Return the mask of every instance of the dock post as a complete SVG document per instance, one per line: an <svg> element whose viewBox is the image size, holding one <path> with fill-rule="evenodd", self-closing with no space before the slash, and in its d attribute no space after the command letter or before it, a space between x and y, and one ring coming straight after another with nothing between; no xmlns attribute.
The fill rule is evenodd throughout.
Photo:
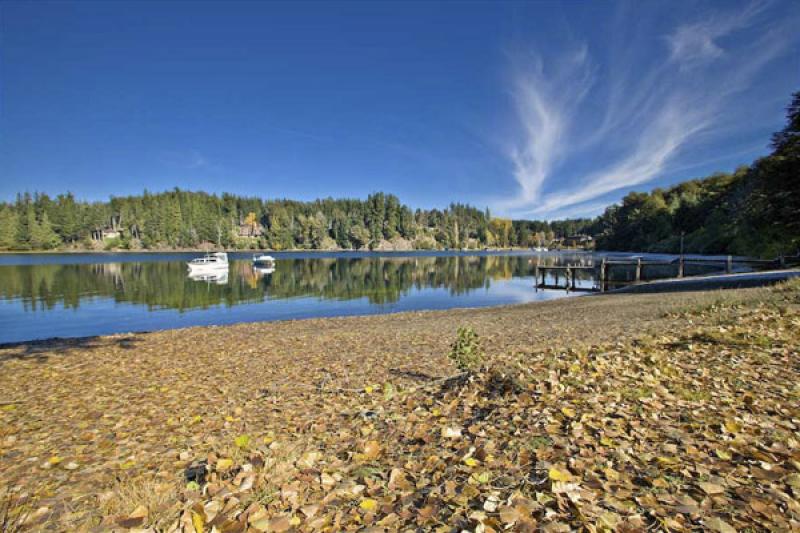
<svg viewBox="0 0 800 533"><path fill-rule="evenodd" d="M641 278L641 267L642 269L641 262L641 258L637 258L636 268L635 273L635 281L636 283L640 282Z"/></svg>
<svg viewBox="0 0 800 533"><path fill-rule="evenodd" d="M684 275L684 258L680 256L678 268L678 272L677 277L681 279Z"/></svg>
<svg viewBox="0 0 800 533"><path fill-rule="evenodd" d="M572 272L570 266L567 266L566 270L565 271L565 289L568 293L570 289L570 279Z"/></svg>
<svg viewBox="0 0 800 533"><path fill-rule="evenodd" d="M732 271L732 256L730 255L729 254L727 258L726 269L726 273L730 274Z"/></svg>
<svg viewBox="0 0 800 533"><path fill-rule="evenodd" d="M572 290L575 290L576 288L576 272L573 272L571 278L571 286Z"/></svg>
<svg viewBox="0 0 800 533"><path fill-rule="evenodd" d="M605 292L606 270L607 272L606 258L603 258L601 261L599 277L599 284L600 292Z"/></svg>
<svg viewBox="0 0 800 533"><path fill-rule="evenodd" d="M534 279L534 287L537 292L538 290L538 283L539 271L539 267L538 262L535 266Z"/></svg>

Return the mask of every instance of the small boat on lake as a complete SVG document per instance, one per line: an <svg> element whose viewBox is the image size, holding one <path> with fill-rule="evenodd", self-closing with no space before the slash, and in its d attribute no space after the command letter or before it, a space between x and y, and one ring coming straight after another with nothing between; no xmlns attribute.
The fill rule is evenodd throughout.
<svg viewBox="0 0 800 533"><path fill-rule="evenodd" d="M269 255L263 254L259 255L253 255L253 264L257 266L261 266L269 268L274 268L275 258Z"/></svg>
<svg viewBox="0 0 800 533"><path fill-rule="evenodd" d="M549 251L548 248L544 247L540 247L536 246L538 247L533 247L533 251L540 252L545 252Z"/></svg>
<svg viewBox="0 0 800 533"><path fill-rule="evenodd" d="M229 265L227 253L223 252L217 252L208 254L203 257L193 259L187 263L190 272L214 272L222 270L227 270Z"/></svg>

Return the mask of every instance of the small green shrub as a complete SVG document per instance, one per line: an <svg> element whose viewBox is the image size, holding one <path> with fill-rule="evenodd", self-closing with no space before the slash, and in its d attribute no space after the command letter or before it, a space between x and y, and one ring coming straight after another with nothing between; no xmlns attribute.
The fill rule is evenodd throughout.
<svg viewBox="0 0 800 533"><path fill-rule="evenodd" d="M475 369L480 366L483 356L483 352L479 336L472 328L466 327L460 327L457 332L457 338L451 347L451 351L449 357L460 371L470 371Z"/></svg>
<svg viewBox="0 0 800 533"><path fill-rule="evenodd" d="M10 493L0 494L0 533L16 533L25 530L25 523L30 515L30 506L26 499Z"/></svg>

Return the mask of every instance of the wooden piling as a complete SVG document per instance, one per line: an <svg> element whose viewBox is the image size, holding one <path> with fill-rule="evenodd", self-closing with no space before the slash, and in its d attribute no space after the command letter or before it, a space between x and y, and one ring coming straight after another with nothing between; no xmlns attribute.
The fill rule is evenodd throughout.
<svg viewBox="0 0 800 533"><path fill-rule="evenodd" d="M679 259L677 278L682 278L684 275L684 259L682 256Z"/></svg>
<svg viewBox="0 0 800 533"><path fill-rule="evenodd" d="M601 260L599 280L600 291L604 293L606 285L607 270L606 257Z"/></svg>
<svg viewBox="0 0 800 533"><path fill-rule="evenodd" d="M728 255L727 259L726 268L726 273L730 274L731 272L732 274L733 266L732 256Z"/></svg>
<svg viewBox="0 0 800 533"><path fill-rule="evenodd" d="M641 273L642 265L641 258L637 258L635 274L635 281L636 283L640 282L641 278Z"/></svg>

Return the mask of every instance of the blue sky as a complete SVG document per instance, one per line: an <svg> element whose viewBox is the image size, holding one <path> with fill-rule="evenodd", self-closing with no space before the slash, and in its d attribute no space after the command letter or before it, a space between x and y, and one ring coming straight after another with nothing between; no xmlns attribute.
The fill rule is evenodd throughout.
<svg viewBox="0 0 800 533"><path fill-rule="evenodd" d="M792 92L800 89L800 3L793 1L741 2L470 2L241 3L229 2L5 2L0 3L0 199L12 199L18 191L71 192L89 199L174 188L289 198L361 197L378 190L394 193L413 207L442 207L460 200L520 219L594 215L632 190L646 190L718 171L729 171L768 152L769 135L784 124L784 109Z"/></svg>

